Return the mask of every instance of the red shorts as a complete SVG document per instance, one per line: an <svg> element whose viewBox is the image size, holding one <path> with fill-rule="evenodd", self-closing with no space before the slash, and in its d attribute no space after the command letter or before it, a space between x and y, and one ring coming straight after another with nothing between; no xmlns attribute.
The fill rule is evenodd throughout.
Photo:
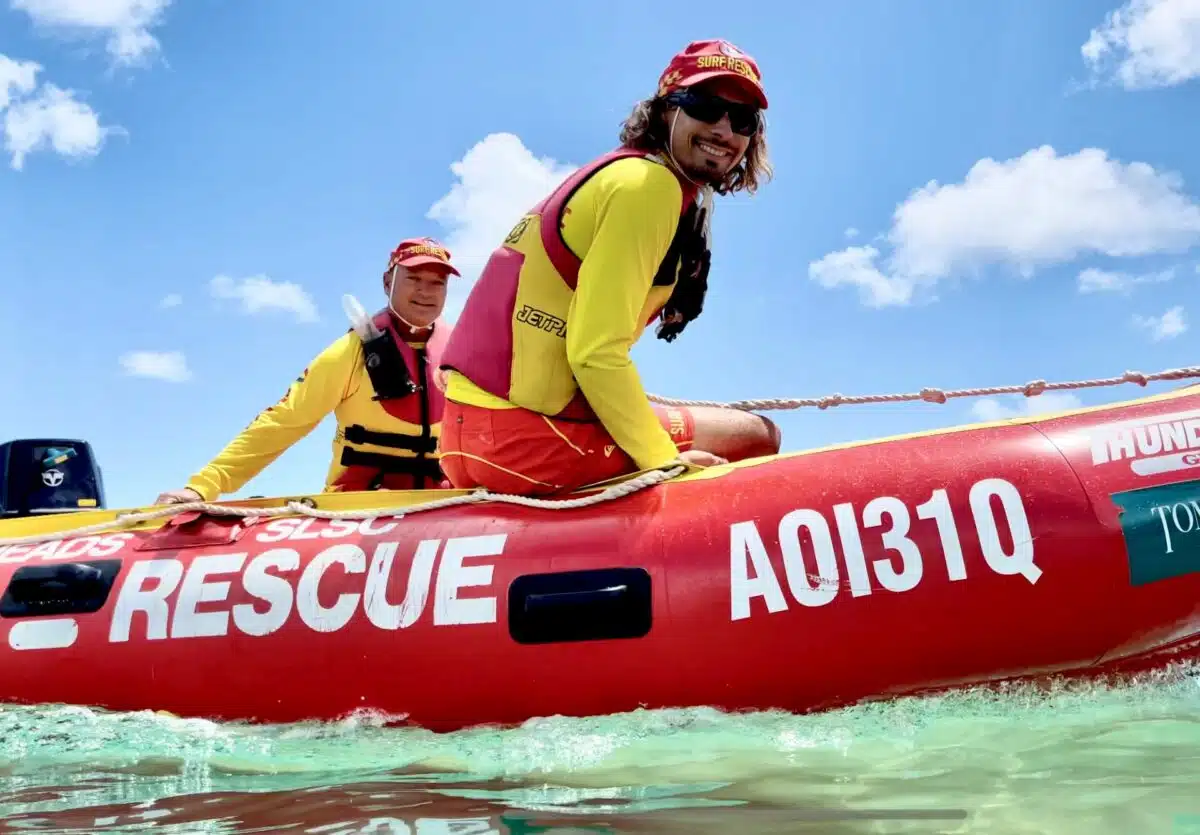
<svg viewBox="0 0 1200 835"><path fill-rule="evenodd" d="M442 470L456 489L483 487L492 492L525 495L549 495L638 471L636 464L613 440L601 423L558 420L522 408L491 409L457 403L446 399L439 448ZM688 450L694 441L694 417L687 408L651 405L679 451Z"/></svg>

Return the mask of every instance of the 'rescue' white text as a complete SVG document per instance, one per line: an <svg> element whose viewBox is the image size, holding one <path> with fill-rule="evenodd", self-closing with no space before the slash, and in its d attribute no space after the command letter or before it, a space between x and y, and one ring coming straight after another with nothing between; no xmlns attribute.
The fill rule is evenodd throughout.
<svg viewBox="0 0 1200 835"><path fill-rule="evenodd" d="M302 567L299 551L280 546L252 556L247 551L198 555L187 560L160 557L130 564L114 605L109 634L110 642L128 641L134 633L134 621L145 625L136 632L147 640L226 636L232 628L242 635L260 637L279 631L294 615L313 632L335 632L347 626L360 610L371 625L382 630L409 628L421 618L433 593L432 625L443 626L496 623L497 597L463 594L464 590L483 589L491 585L495 563L466 563L468 559L500 556L508 534L420 540L410 562L403 601L391 603L386 594L399 546L398 542L379 542L370 554L358 544L344 543L327 546ZM240 597L252 600L228 605L234 581L240 585ZM321 582L336 564L345 580ZM320 601L330 599L329 585L342 590L328 606ZM352 575L363 575L361 580L351 581Z"/></svg>

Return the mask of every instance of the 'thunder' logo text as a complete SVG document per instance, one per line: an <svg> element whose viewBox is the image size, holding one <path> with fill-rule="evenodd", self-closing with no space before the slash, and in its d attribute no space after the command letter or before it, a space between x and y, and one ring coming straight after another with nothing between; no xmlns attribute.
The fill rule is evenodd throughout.
<svg viewBox="0 0 1200 835"><path fill-rule="evenodd" d="M1200 467L1200 412L1193 411L1143 420L1118 423L1098 428L1091 436L1091 453L1093 466L1128 460L1134 473L1143 476Z"/></svg>

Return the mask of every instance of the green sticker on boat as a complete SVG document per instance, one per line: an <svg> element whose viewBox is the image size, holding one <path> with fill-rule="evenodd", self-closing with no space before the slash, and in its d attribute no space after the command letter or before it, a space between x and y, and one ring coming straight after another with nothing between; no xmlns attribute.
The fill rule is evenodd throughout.
<svg viewBox="0 0 1200 835"><path fill-rule="evenodd" d="M1128 554L1131 585L1138 586L1200 572L1200 481L1187 481L1113 494L1112 499L1121 510L1119 518Z"/></svg>

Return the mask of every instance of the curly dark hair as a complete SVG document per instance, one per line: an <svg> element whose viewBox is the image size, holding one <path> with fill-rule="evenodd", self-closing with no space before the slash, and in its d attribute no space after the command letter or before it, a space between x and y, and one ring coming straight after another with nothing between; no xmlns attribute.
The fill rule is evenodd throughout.
<svg viewBox="0 0 1200 835"><path fill-rule="evenodd" d="M665 116L668 106L664 98L655 96L638 102L622 125L618 139L623 147L655 152L665 152L667 148L667 136ZM768 157L767 144L764 130L760 130L751 138L746 152L741 161L729 171L721 183L715 186L715 191L724 194L744 191L751 195L763 184L771 178L773 171Z"/></svg>

